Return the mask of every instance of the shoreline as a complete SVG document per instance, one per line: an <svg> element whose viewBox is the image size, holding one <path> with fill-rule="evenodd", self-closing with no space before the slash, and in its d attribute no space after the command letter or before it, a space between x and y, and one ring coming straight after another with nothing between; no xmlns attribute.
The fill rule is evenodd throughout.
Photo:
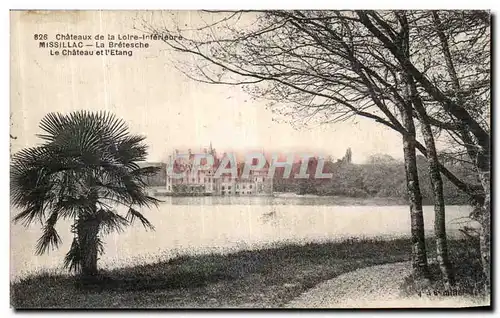
<svg viewBox="0 0 500 318"><path fill-rule="evenodd" d="M354 270L375 265L408 261L411 248L410 239L400 238L385 241L356 239L324 243L289 244L278 247L254 250L244 250L223 255L209 254L186 256L180 255L172 259L145 264L101 271L101 276L97 280L81 285L75 277L60 275L34 275L16 282L11 282L11 303L16 308L47 308L51 307L66 308L208 308L230 307L237 308L273 308L282 307L306 291L325 281ZM467 244L464 240L452 240L450 244L450 251L462 251ZM428 242L430 258L434 251L432 239Z"/></svg>
<svg viewBox="0 0 500 318"><path fill-rule="evenodd" d="M195 194L191 195L179 194L165 194L165 193L153 195L156 198L162 201L169 200L209 200L214 200L218 203L221 201L236 201L241 200L247 202L268 200L271 202L290 204L302 204L310 200L316 205L361 206L403 206L408 205L408 201L400 197L380 197L376 196L368 197L357 197L341 195L302 194L298 194L294 192L273 192L272 194L264 195L211 195ZM444 204L447 206L463 206L468 204L461 202L453 202ZM151 187L150 191L155 194L157 189L163 189L163 187ZM422 205L427 206L433 205L433 202L424 200Z"/></svg>

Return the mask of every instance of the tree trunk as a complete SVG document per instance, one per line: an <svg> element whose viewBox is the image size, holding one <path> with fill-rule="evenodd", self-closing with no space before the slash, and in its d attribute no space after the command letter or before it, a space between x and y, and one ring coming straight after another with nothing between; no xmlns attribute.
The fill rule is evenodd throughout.
<svg viewBox="0 0 500 318"><path fill-rule="evenodd" d="M446 229L445 207L443 189L443 183L439 167L439 160L437 154L434 137L432 131L428 118L427 113L418 94L415 83L412 77L408 74L408 81L410 88L411 99L416 110L421 124L421 130L427 151L427 159L429 167L429 174L433 191L435 219L434 224L434 228L436 244L436 251L438 264L441 272L443 281L446 287L454 286L455 281L451 263L449 259Z"/></svg>
<svg viewBox="0 0 500 318"><path fill-rule="evenodd" d="M411 97L410 82L411 77L403 73L399 75L402 83L404 104L398 106L400 110L403 125L407 132L403 137L403 146L407 188L410 208L411 226L412 258L412 267L415 279L429 279L428 263L426 252L424 223L422 203L422 198L419 183L416 156L416 136L415 127L413 119L413 110ZM399 18L402 23L402 28L398 42L400 51L406 56L409 57L409 27L407 22L405 13L400 13Z"/></svg>
<svg viewBox="0 0 500 318"><path fill-rule="evenodd" d="M98 269L97 265L99 245L98 243L99 237L98 239L99 226L98 222L93 218L87 218L78 223L78 228L78 232L77 232L79 243L81 255L81 274L85 277L95 277L98 273Z"/></svg>
<svg viewBox="0 0 500 318"><path fill-rule="evenodd" d="M446 230L445 208L443 190L443 184L438 165L438 160L433 137L429 124L422 123L422 133L428 150L431 155L428 158L429 170L430 176L434 199L434 211L435 215L434 230L435 234L437 259L445 286L454 285L454 277L450 260L448 254L448 248Z"/></svg>
<svg viewBox="0 0 500 318"><path fill-rule="evenodd" d="M424 223L422 203L422 198L419 183L416 156L415 137L415 128L413 120L411 103L409 104L401 106L401 113L404 126L408 133L403 136L403 143L404 159L408 196L410 208L411 226L412 256L412 268L416 278L429 278L428 263L426 253Z"/></svg>
<svg viewBox="0 0 500 318"><path fill-rule="evenodd" d="M485 292L489 294L490 293L491 279L490 268L491 264L490 251L491 233L490 210L490 194L486 194L485 203L483 207L483 214L481 218L480 245L481 259L483 271L485 278Z"/></svg>
<svg viewBox="0 0 500 318"><path fill-rule="evenodd" d="M422 199L419 185L416 159L415 146L413 140L408 136L403 136L403 141L405 168L408 194L410 208L411 226L412 258L412 268L416 277L421 278L429 276L426 252L425 241L424 222L422 204ZM413 127L413 122L410 123Z"/></svg>
<svg viewBox="0 0 500 318"><path fill-rule="evenodd" d="M480 181L484 191L484 202L476 202L482 205L482 212L480 216L480 249L483 271L485 278L485 290L489 292L491 276L490 275L490 243L491 237L490 203L491 199L490 188L490 139L489 134L476 135L471 129L471 121L464 121L464 127L461 132L463 142L470 157L475 163ZM447 37L443 31L439 15L437 11L432 12L434 25L437 33L440 40L442 52L446 62L447 68L454 90L458 93L461 88L460 82L456 72L449 46ZM475 138L473 139L469 134L470 130Z"/></svg>
<svg viewBox="0 0 500 318"><path fill-rule="evenodd" d="M490 161L488 157L481 153L477 156L476 165L478 168L479 178L485 192L485 199L483 205L482 212L480 216L480 249L481 259L485 281L485 290L488 294L490 292L491 280L490 270L491 264L491 224L491 192L490 166Z"/></svg>

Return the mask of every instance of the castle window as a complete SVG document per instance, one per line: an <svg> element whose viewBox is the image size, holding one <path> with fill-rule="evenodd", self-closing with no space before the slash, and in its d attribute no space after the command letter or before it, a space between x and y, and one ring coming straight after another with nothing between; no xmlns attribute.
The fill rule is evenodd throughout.
<svg viewBox="0 0 500 318"><path fill-rule="evenodd" d="M225 186L222 186L222 190L225 190Z"/></svg>

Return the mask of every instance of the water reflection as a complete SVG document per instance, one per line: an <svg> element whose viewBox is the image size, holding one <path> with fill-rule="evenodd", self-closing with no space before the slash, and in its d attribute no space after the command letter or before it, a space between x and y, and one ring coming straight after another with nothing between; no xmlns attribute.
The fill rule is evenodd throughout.
<svg viewBox="0 0 500 318"><path fill-rule="evenodd" d="M278 221L277 218L277 214L275 209L274 208L269 211L271 212L266 212L261 215L261 219L263 223L263 224L270 223L274 225L276 225Z"/></svg>
<svg viewBox="0 0 500 318"><path fill-rule="evenodd" d="M277 194L273 196L212 196L190 197L159 197L163 202L172 205L295 205L312 205L316 206L323 205L333 206L340 205L372 206L387 205L405 205L404 201L390 198L375 198L363 199L329 196L302 195L288 194Z"/></svg>

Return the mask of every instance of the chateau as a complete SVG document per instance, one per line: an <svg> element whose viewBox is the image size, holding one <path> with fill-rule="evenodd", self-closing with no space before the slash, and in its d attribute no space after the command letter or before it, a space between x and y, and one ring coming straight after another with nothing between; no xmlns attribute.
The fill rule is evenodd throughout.
<svg viewBox="0 0 500 318"><path fill-rule="evenodd" d="M198 162L195 160L196 154L188 150L187 154L179 155L179 151L175 150L169 157L167 163L166 188L167 195L215 195L240 196L272 195L272 178L268 178L269 163L267 161L262 169L251 170L247 176L242 176L243 164L237 164L236 170L238 175L234 176L229 173L223 173L217 176L216 171L220 164L227 155L225 152L220 158L210 144L209 149L205 148L199 155ZM208 165L206 156L213 158L213 164Z"/></svg>

